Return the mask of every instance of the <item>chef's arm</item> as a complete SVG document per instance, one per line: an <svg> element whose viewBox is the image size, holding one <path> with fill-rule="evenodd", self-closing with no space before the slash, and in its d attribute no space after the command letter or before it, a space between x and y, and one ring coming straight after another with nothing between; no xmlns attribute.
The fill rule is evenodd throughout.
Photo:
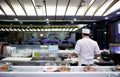
<svg viewBox="0 0 120 77"><path fill-rule="evenodd" d="M77 53L73 52L69 54L68 57L69 58L74 57L72 56L77 56Z"/></svg>
<svg viewBox="0 0 120 77"><path fill-rule="evenodd" d="M94 59L98 59L96 58L100 57L100 54L95 54L94 57Z"/></svg>

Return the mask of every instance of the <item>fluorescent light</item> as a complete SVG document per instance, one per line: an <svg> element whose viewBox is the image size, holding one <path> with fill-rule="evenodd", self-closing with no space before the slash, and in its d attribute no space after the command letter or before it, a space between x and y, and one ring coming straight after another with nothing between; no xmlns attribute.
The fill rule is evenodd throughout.
<svg viewBox="0 0 120 77"><path fill-rule="evenodd" d="M64 27L62 31L65 31L67 29L65 28Z"/></svg>
<svg viewBox="0 0 120 77"><path fill-rule="evenodd" d="M47 17L46 21L50 20L48 19Z"/></svg>
<svg viewBox="0 0 120 77"><path fill-rule="evenodd" d="M105 17L106 20L110 18L109 17Z"/></svg>
<svg viewBox="0 0 120 77"><path fill-rule="evenodd" d="M74 28L70 28L69 31L72 31L73 29Z"/></svg>
<svg viewBox="0 0 120 77"><path fill-rule="evenodd" d="M54 31L58 31L58 28L55 28Z"/></svg>
<svg viewBox="0 0 120 77"><path fill-rule="evenodd" d="M47 29L44 29L44 31L47 31Z"/></svg>
<svg viewBox="0 0 120 77"><path fill-rule="evenodd" d="M49 24L49 21L45 22L48 24Z"/></svg>
<svg viewBox="0 0 120 77"><path fill-rule="evenodd" d="M62 28L59 28L58 31L62 31Z"/></svg>
<svg viewBox="0 0 120 77"><path fill-rule="evenodd" d="M68 29L67 27L65 31L69 31L69 27Z"/></svg>
<svg viewBox="0 0 120 77"><path fill-rule="evenodd" d="M120 7L120 0L110 8L104 15L105 16L119 9L120 9L119 5Z"/></svg>
<svg viewBox="0 0 120 77"><path fill-rule="evenodd" d="M8 31L10 30L6 28L6 31Z"/></svg>
<svg viewBox="0 0 120 77"><path fill-rule="evenodd" d="M40 29L37 29L37 31L40 31Z"/></svg>
<svg viewBox="0 0 120 77"><path fill-rule="evenodd" d="M41 29L41 31L44 31L44 29Z"/></svg>
<svg viewBox="0 0 120 77"><path fill-rule="evenodd" d="M15 18L13 19L16 21L19 19Z"/></svg>
<svg viewBox="0 0 120 77"><path fill-rule="evenodd" d="M104 12L107 7L114 1L112 0L107 0L107 2L96 12L95 16L101 16ZM104 15L106 15L105 13Z"/></svg>
<svg viewBox="0 0 120 77"><path fill-rule="evenodd" d="M41 38L43 35L44 34L40 34Z"/></svg>
<svg viewBox="0 0 120 77"><path fill-rule="evenodd" d="M8 30L13 31L13 29L11 28Z"/></svg>
<svg viewBox="0 0 120 77"><path fill-rule="evenodd" d="M17 31L18 30L14 28L13 31Z"/></svg>
<svg viewBox="0 0 120 77"><path fill-rule="evenodd" d="M46 30L49 31L51 31L51 29Z"/></svg>
<svg viewBox="0 0 120 77"><path fill-rule="evenodd" d="M5 31L5 29L3 28L0 29L3 31Z"/></svg>
<svg viewBox="0 0 120 77"><path fill-rule="evenodd" d="M74 18L73 20L76 21L78 19Z"/></svg>
<svg viewBox="0 0 120 77"><path fill-rule="evenodd" d="M22 30L18 29L16 30L20 31Z"/></svg>
<svg viewBox="0 0 120 77"><path fill-rule="evenodd" d="M33 31L38 31L35 29L33 29Z"/></svg>
<svg viewBox="0 0 120 77"><path fill-rule="evenodd" d="M53 27L51 30L52 31L54 31Z"/></svg>
<svg viewBox="0 0 120 77"><path fill-rule="evenodd" d="M27 28L26 31L29 31Z"/></svg>
<svg viewBox="0 0 120 77"><path fill-rule="evenodd" d="M78 28L74 28L73 31L79 30L78 29Z"/></svg>
<svg viewBox="0 0 120 77"><path fill-rule="evenodd" d="M22 31L24 31L26 30L22 28Z"/></svg>

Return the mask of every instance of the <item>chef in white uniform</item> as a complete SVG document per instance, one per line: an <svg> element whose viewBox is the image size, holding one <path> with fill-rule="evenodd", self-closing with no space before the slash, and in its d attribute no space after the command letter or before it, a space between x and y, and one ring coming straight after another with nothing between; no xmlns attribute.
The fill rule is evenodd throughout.
<svg viewBox="0 0 120 77"><path fill-rule="evenodd" d="M90 34L90 30L85 28L83 28L82 31L82 39L79 39L76 44L75 47L74 51L75 49L75 52L74 52L69 55L68 54L68 58L72 58L70 57L77 55L79 59L79 65L88 65L93 64L94 57L95 58L99 56L100 56L100 50L98 45L96 41L92 40L89 36Z"/></svg>

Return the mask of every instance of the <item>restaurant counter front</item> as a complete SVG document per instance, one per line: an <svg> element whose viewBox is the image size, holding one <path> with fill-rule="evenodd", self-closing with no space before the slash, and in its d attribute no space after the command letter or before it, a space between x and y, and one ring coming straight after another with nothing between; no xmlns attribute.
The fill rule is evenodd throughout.
<svg viewBox="0 0 120 77"><path fill-rule="evenodd" d="M63 66L68 68L70 69L66 71L59 71L57 70L61 67L64 67L62 66L53 66L54 70L53 68L54 71L46 71L47 68L51 66L12 66L12 70L6 71L0 71L0 77L58 77L56 76L63 77L120 77L120 73L119 71L115 71L114 68L114 66L90 66L96 70L91 71L89 70L90 71L85 70L85 68L86 66Z"/></svg>

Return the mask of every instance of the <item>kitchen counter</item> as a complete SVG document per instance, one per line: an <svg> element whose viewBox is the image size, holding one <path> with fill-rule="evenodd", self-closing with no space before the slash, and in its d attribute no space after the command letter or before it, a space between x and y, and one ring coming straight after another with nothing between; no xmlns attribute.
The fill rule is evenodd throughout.
<svg viewBox="0 0 120 77"><path fill-rule="evenodd" d="M98 70L95 72L86 72L83 70L83 66L70 66L70 71L68 72L44 72L44 70L45 66L12 66L12 71L0 71L0 77L50 77L48 76L53 77L57 77L55 76L64 77L120 77L120 72L113 71L112 68L115 66L92 66ZM55 66L56 68L59 66Z"/></svg>

